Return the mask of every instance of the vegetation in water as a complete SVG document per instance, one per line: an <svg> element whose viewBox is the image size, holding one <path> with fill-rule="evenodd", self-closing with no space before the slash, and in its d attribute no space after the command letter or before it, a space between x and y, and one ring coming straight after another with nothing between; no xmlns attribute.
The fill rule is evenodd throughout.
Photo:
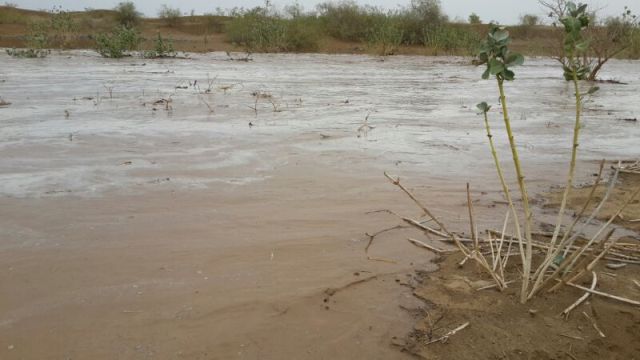
<svg viewBox="0 0 640 360"><path fill-rule="evenodd" d="M110 33L101 33L95 36L96 45L96 49L101 56L109 58L121 58L128 55L130 51L135 51L138 47L141 39L137 31L134 29L123 26L115 29Z"/></svg>

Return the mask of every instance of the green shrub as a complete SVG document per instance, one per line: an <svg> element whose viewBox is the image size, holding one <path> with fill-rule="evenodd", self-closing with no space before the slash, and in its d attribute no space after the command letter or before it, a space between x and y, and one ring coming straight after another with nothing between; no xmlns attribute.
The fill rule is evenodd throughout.
<svg viewBox="0 0 640 360"><path fill-rule="evenodd" d="M251 52L258 51L278 51L283 50L285 27L283 22L279 19L267 16L258 8L240 14L236 14L226 27L228 39L233 43L243 46L246 50Z"/></svg>
<svg viewBox="0 0 640 360"><path fill-rule="evenodd" d="M385 14L373 7L367 6L360 6L352 1L343 1L338 3L323 3L318 6L319 17L327 34L335 38L348 41L367 41L376 25L384 21Z"/></svg>
<svg viewBox="0 0 640 360"><path fill-rule="evenodd" d="M121 58L128 55L128 52L136 50L141 40L139 34L133 29L122 26L109 33L102 33L97 35L95 39L96 41L96 49L101 56L109 58Z"/></svg>
<svg viewBox="0 0 640 360"><path fill-rule="evenodd" d="M144 52L143 57L148 58L161 58L176 57L177 53L174 49L173 45L173 41L170 39L166 39L162 38L161 34L158 34L153 50Z"/></svg>
<svg viewBox="0 0 640 360"><path fill-rule="evenodd" d="M311 16L300 16L288 21L287 24L285 36L285 50L294 52L315 51L319 49L320 43L322 37L320 25L316 18Z"/></svg>
<svg viewBox="0 0 640 360"><path fill-rule="evenodd" d="M370 30L368 41L369 47L375 49L379 55L383 56L392 55L396 53L403 40L403 31L401 27L393 18L388 17L379 24Z"/></svg>
<svg viewBox="0 0 640 360"><path fill-rule="evenodd" d="M71 39L77 30L78 26L76 22L72 18L70 13L59 8L54 8L50 13L50 34L51 32L50 40L56 47L63 48L67 48Z"/></svg>
<svg viewBox="0 0 640 360"><path fill-rule="evenodd" d="M134 3L130 1L120 2L115 8L116 15L116 19L119 24L127 28L132 28L136 26L140 21L142 14L139 12L137 10Z"/></svg>

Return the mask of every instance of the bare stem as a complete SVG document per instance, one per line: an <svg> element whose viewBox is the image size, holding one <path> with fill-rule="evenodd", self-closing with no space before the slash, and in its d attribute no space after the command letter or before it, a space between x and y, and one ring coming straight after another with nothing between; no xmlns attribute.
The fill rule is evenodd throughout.
<svg viewBox="0 0 640 360"><path fill-rule="evenodd" d="M491 130L488 119L488 114L484 111L484 116L485 126L491 150L492 155L501 184L501 185L514 219L515 230L519 245L522 262L524 265L525 259L525 254L523 245L521 229L518 216L511 195L510 190L506 182L504 175L497 153L493 140L493 136Z"/></svg>
<svg viewBox="0 0 640 360"><path fill-rule="evenodd" d="M523 279L521 293L521 303L526 302L529 285L529 281L531 269L532 253L532 247L531 226L532 218L527 191L516 145L510 122L503 84L503 79L498 78L498 85L500 93L500 98L503 111L503 115L505 126L508 136L517 177L522 199L525 218L525 233L526 243L525 260L523 264Z"/></svg>

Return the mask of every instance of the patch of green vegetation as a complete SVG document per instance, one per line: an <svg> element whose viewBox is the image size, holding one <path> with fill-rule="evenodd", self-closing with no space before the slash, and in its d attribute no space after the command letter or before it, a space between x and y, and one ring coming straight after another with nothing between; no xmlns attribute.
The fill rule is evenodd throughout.
<svg viewBox="0 0 640 360"><path fill-rule="evenodd" d="M461 26L456 26L453 24L448 24L424 29L423 36L423 44L427 47L433 49L436 55L442 53L451 54L457 51L463 51L467 55L473 55L477 52L480 39L478 33L467 27Z"/></svg>
<svg viewBox="0 0 640 360"><path fill-rule="evenodd" d="M269 7L259 7L251 10L235 13L232 19L226 26L226 31L229 41L244 47L247 52L309 51L318 50L321 35L317 22L313 17L297 16L291 19L285 19L276 13L272 13Z"/></svg>
<svg viewBox="0 0 640 360"><path fill-rule="evenodd" d="M377 26L371 29L367 40L369 47L375 50L381 56L393 55L397 52L403 40L403 30L396 21L391 18L386 18Z"/></svg>

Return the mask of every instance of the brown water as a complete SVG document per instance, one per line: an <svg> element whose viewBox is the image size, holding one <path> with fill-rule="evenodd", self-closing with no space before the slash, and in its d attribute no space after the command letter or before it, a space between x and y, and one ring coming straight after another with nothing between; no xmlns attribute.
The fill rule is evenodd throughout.
<svg viewBox="0 0 640 360"><path fill-rule="evenodd" d="M500 152L506 157L508 148L500 126L494 82L478 80L482 71L459 58L392 57L383 62L367 56L293 55L258 55L250 63L228 62L223 54L196 55L192 60L105 60L87 52L72 52L37 60L16 60L1 54L0 97L13 103L0 112L0 358L15 359L148 359L407 358L390 345L391 336L404 336L414 321L399 305L411 307L414 302L409 290L395 282L414 269L432 269L431 255L405 242L410 230L378 237L370 255L392 259L394 263L366 260L364 234L397 224L389 215L365 213L387 207L417 217L416 208L381 175L384 169L401 176L450 226L466 230L464 183L472 182L480 220L489 227L503 221L489 206L500 198L481 118L475 114L475 103L485 100L494 105L491 117ZM561 181L566 170L572 126L571 91L553 60L530 59L507 90L526 174L535 194ZM638 125L616 119L639 117L640 62L615 61L602 76L628 81L628 85L603 84L587 105L578 174L586 182L597 159L638 158ZM375 275L379 277L337 293L327 301L323 290ZM371 131L357 132L367 115ZM153 101L171 98L171 110ZM255 103L255 91L271 94Z"/></svg>

